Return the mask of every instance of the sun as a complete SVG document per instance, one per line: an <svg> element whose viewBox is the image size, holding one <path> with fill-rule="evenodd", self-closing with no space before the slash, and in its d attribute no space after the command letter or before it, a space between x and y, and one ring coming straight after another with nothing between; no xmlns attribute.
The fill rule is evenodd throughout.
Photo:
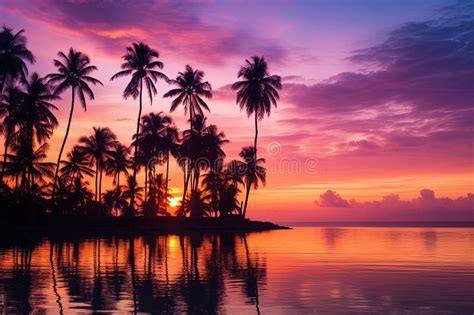
<svg viewBox="0 0 474 315"><path fill-rule="evenodd" d="M168 198L169 204L171 207L175 207L179 205L180 201L181 198L171 197Z"/></svg>

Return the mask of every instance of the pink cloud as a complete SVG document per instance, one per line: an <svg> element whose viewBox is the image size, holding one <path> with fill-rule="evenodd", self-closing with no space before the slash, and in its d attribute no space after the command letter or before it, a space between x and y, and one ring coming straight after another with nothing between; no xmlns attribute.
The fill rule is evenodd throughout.
<svg viewBox="0 0 474 315"><path fill-rule="evenodd" d="M470 220L474 220L474 194L470 193L465 196L461 196L456 198L436 198L433 190L427 189L422 189L420 193L419 197L409 200L401 200L398 194L390 194L377 201L358 201L354 199L349 200L345 199L334 191L328 190L319 197L315 202L318 208L329 208L334 212L340 211L334 215L340 219L353 221L362 220L415 221L434 221L439 220L458 221ZM341 214L341 208L345 211Z"/></svg>

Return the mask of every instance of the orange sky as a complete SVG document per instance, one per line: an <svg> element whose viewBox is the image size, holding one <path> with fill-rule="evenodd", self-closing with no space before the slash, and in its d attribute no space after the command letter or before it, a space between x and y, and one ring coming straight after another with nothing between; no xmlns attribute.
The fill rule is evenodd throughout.
<svg viewBox="0 0 474 315"><path fill-rule="evenodd" d="M235 104L235 95L229 88L245 59L254 54L265 55L270 64L270 73L282 75L284 86L278 108L260 123L259 154L267 159L268 178L266 187L250 195L249 214L252 218L286 221L373 219L378 220L418 219L463 220L472 219L473 199L473 167L472 100L474 96L472 57L464 47L472 46L473 38L464 32L465 23L472 22L472 7L459 5L442 11L451 2L435 1L419 4L405 3L395 7L387 1L369 6L350 4L342 7L318 2L311 9L301 5L290 6L280 2L275 8L266 8L254 3L252 10L244 10L236 4L198 3L182 5L165 2L145 3L137 0L131 8L128 3L109 3L86 1L58 3L52 0L6 1L0 4L2 22L15 29L24 28L37 61L31 69L43 75L54 71L52 61L58 51L73 47L88 54L99 70L96 75L106 86L95 88L96 100L88 102L87 113L77 107L66 149L70 149L81 135L90 135L93 126L109 126L123 143L129 144L135 127L138 104L134 99L123 100L121 94L127 80L108 81L118 70L125 47L133 41L143 40L159 51L165 66L163 72L172 78L188 64L203 71L215 90L207 120L222 129L231 143L225 146L228 159L236 158L241 147L251 145L254 133L253 122ZM51 140L50 157L54 160L65 131L70 99L67 91L57 105L60 124ZM158 94L151 107L145 100L144 112L169 112L170 100L160 98L170 87L159 81ZM182 178L177 165L172 165L171 187L176 196L180 195ZM390 194L398 194L400 200L391 205L370 203ZM409 215L404 212L434 206L442 212ZM186 128L184 113L179 109L171 115L181 129ZM435 191L434 203L428 203L420 193L424 188ZM384 12L384 19L374 18L372 25L361 18L376 17L378 12ZM400 215L388 208L401 207ZM323 195L328 190L335 191L337 195ZM262 23L254 24L256 14Z"/></svg>

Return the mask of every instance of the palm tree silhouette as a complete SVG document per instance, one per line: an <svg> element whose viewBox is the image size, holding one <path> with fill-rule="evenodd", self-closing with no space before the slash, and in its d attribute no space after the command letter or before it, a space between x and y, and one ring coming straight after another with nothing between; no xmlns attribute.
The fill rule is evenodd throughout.
<svg viewBox="0 0 474 315"><path fill-rule="evenodd" d="M116 189L119 190L120 188L120 174L124 174L124 175L128 176L128 169L132 166L132 162L128 160L128 156L130 152L129 148L117 142L113 146L109 153L109 158L105 161L105 165L106 175L113 175L113 184L116 184Z"/></svg>
<svg viewBox="0 0 474 315"><path fill-rule="evenodd" d="M23 82L27 80L28 70L26 62L34 63L35 59L34 55L30 52L26 46L26 38L23 33L25 33L23 29L14 34L12 29L4 26L0 34L0 94L2 94L6 83L10 82L11 83L17 79Z"/></svg>
<svg viewBox="0 0 474 315"><path fill-rule="evenodd" d="M243 147L239 155L243 160L242 164L242 168L240 171L243 177L245 185L246 191L245 200L243 208L243 216L245 219L249 195L252 185L256 190L260 181L265 186L266 177L266 173L265 169L261 164L265 163L265 159L261 158L255 160L255 156L256 156L254 147Z"/></svg>
<svg viewBox="0 0 474 315"><path fill-rule="evenodd" d="M178 85L178 88L172 89L165 93L163 97L175 97L171 104L170 112L173 112L180 105L184 106L185 115L189 111L190 130L193 130L194 115L204 116L202 109L203 108L210 112L210 110L208 106L202 98L212 98L212 87L207 81L203 82L204 72L199 70L195 70L187 64L184 72L179 72L179 73L176 79L171 81L172 84Z"/></svg>
<svg viewBox="0 0 474 315"><path fill-rule="evenodd" d="M163 138L164 138L167 126L171 125L172 121L171 117L167 116L161 112L157 114L151 113L143 117L142 116L141 130L132 145L136 145L135 141L138 142L138 147L140 148L141 164L143 164L145 168L145 200L147 199L148 173L150 167L157 163L164 163L164 142Z"/></svg>
<svg viewBox="0 0 474 315"><path fill-rule="evenodd" d="M109 128L93 127L94 133L89 137L84 136L79 139L80 146L79 149L84 152L86 156L90 157L91 164L94 163L96 176L95 181L95 200L101 202L101 191L102 177L104 166L104 162L111 156L112 149L116 142L116 136Z"/></svg>
<svg viewBox="0 0 474 315"><path fill-rule="evenodd" d="M131 96L135 99L139 96L139 109L135 136L139 134L142 106L143 83L145 83L150 101L151 104L153 97L157 92L155 84L159 78L168 82L169 80L167 76L156 69L163 69L163 63L157 60L159 53L144 43L133 43L131 47L127 47L127 51L123 58L125 62L121 66L122 70L111 77L111 80L131 75L132 77L125 89L122 96L126 99ZM136 173L138 165L137 157L138 151L138 143L135 142L133 177L136 181ZM133 215L134 194L132 193L130 199L130 207Z"/></svg>
<svg viewBox="0 0 474 315"><path fill-rule="evenodd" d="M71 47L67 55L62 52L58 53L59 59L53 61L58 70L58 73L49 74L47 77L50 83L56 84L54 93L58 95L65 91L66 89L71 88L72 95L70 112L66 131L57 160L52 191L52 200L54 203L54 197L61 158L68 136L72 120L72 116L74 111L75 99L76 93L85 112L87 108L85 95L92 100L94 99L94 94L89 84L98 85L96 84L103 85L100 81L90 76L92 72L97 70L96 66L90 65L90 60L88 56L72 48Z"/></svg>
<svg viewBox="0 0 474 315"><path fill-rule="evenodd" d="M3 177L5 170L7 155L9 146L14 139L12 139L20 122L20 118L22 114L21 109L21 105L23 98L23 94L19 87L11 86L6 89L6 93L0 96L0 118L2 118L2 124L0 124L0 133L4 135L4 150L2 167L2 171L0 175L0 184L4 183L3 182Z"/></svg>
<svg viewBox="0 0 474 315"><path fill-rule="evenodd" d="M67 160L60 161L63 165L60 169L61 176L69 180L71 186L77 178L83 179L84 175L93 176L95 172L90 166L90 163L86 153L77 146L75 146L67 155Z"/></svg>
<svg viewBox="0 0 474 315"><path fill-rule="evenodd" d="M176 126L172 125L168 125L165 129L165 134L163 138L163 150L165 154L166 162L166 167L165 190L165 194L167 197L165 201L165 212L168 208L168 204L169 188L168 190L169 182L169 176L170 156L177 158L179 157L179 143L180 141L179 132Z"/></svg>
<svg viewBox="0 0 474 315"><path fill-rule="evenodd" d="M19 176L18 172L21 172L21 192L28 192L33 184L33 183L40 184L46 184L44 177L52 177L53 175L54 163L49 162L45 162L47 157L46 152L48 149L48 144L44 143L34 151L24 145L13 144L13 151L16 154L8 154L8 160L6 174L13 176Z"/></svg>
<svg viewBox="0 0 474 315"><path fill-rule="evenodd" d="M270 115L272 105L277 106L279 95L277 90L282 88L281 81L281 77L276 75L269 75L267 63L263 57L253 56L250 60L246 60L246 65L241 67L238 73L238 78L244 79L236 82L232 85L232 89L237 90L237 96L236 101L242 110L244 107L248 116L255 115L255 131L254 146L255 160L257 157L258 120L262 120L266 114Z"/></svg>
<svg viewBox="0 0 474 315"><path fill-rule="evenodd" d="M136 180L132 177L134 176L128 176L123 194L124 198L129 199L131 200L133 195L135 201L136 200L141 201L143 188L138 186ZM130 209L135 209L135 204L130 204L129 209L126 210L130 212ZM130 213L127 214L130 215Z"/></svg>

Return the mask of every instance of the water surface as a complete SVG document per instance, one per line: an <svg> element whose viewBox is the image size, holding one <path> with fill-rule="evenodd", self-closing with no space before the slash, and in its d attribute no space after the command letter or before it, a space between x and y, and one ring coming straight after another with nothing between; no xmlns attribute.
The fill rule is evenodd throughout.
<svg viewBox="0 0 474 315"><path fill-rule="evenodd" d="M156 236L73 239L0 240L0 307L6 313L35 313L66 314L100 312L209 313L271 314L336 313L390 313L431 314L435 313L472 314L474 310L474 228L333 227L298 227L294 229L242 235L226 234L160 235Z"/></svg>

